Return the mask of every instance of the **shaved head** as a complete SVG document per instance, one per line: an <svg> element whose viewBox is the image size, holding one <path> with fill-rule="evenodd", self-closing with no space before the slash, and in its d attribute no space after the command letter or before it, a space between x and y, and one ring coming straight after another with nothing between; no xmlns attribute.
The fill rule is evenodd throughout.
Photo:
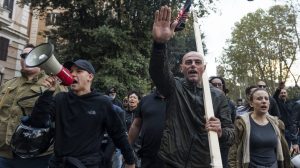
<svg viewBox="0 0 300 168"><path fill-rule="evenodd" d="M182 61L180 67L181 67L181 71L186 79L190 82L195 83L199 83L201 79L202 75L205 70L206 65L205 67L204 59L203 55L201 53L193 51L189 52L183 56Z"/></svg>
<svg viewBox="0 0 300 168"><path fill-rule="evenodd" d="M187 53L183 56L182 61L183 64L184 62L187 58L188 58L192 56L198 56L204 63L204 58L202 54L199 52L193 51L191 51Z"/></svg>

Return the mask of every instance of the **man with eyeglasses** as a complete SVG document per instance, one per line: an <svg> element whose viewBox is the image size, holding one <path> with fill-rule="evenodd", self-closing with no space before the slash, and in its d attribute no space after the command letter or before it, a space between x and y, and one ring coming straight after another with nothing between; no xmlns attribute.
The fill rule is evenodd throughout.
<svg viewBox="0 0 300 168"><path fill-rule="evenodd" d="M269 112L270 115L280 117L281 115L276 101L273 97L269 95L269 99L270 103ZM257 87L259 88L263 88L263 89L267 90L267 86L265 82L263 81L258 81L257 83Z"/></svg>
<svg viewBox="0 0 300 168"><path fill-rule="evenodd" d="M227 99L228 105L230 109L231 113L231 118L233 124L236 116L236 111L235 104L231 101L229 97L226 96L227 95L229 91L226 87L225 81L222 77L218 76L212 76L211 78L210 76L209 82L211 85L217 88L225 95ZM227 168L228 166L228 156L230 145L229 145L226 143L220 142L220 146L221 152L222 162L223 168Z"/></svg>
<svg viewBox="0 0 300 168"><path fill-rule="evenodd" d="M41 84L47 76L40 68L36 67L31 68L25 65L25 59L28 54L34 47L32 44L27 44L23 50L20 56L21 58L20 62L21 66L21 76L12 79L3 84L0 88L0 99L1 103L0 112L0 168L48 168L48 161L53 151L52 149L44 153L40 156L31 158L24 159L20 157L13 153L10 147L10 143L13 133L20 122L20 118L22 117L22 111L20 106L16 102L20 99L26 96L30 96L40 92L40 91L46 89ZM34 104L38 97L35 97L30 99L24 100L21 104L25 111L27 115L31 114Z"/></svg>
<svg viewBox="0 0 300 168"><path fill-rule="evenodd" d="M163 6L155 12L155 18L152 31L153 41L154 39L152 54L150 61L149 73L158 90L167 100L165 125L160 146L159 157L164 161L164 168L185 168L190 167L205 168L210 167L210 155L208 137L208 131L215 131L219 137L219 141L230 144L234 139L234 130L230 115L230 110L225 95L215 88L211 87L211 92L213 105L215 116L206 120L205 115L202 81L202 76L206 67L203 56L198 52L192 51L185 54L182 59L180 69L185 78L174 77L168 64L168 58L166 45L173 35L178 21L171 22L171 10L168 6Z"/></svg>

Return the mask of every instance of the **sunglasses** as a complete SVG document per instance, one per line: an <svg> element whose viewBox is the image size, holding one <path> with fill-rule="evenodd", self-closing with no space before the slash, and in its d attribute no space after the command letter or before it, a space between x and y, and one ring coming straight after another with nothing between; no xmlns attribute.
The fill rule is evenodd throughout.
<svg viewBox="0 0 300 168"><path fill-rule="evenodd" d="M268 86L264 85L258 85L259 88L266 88Z"/></svg>
<svg viewBox="0 0 300 168"><path fill-rule="evenodd" d="M21 56L20 57L23 59L25 59L27 57L28 53L23 53L19 55Z"/></svg>
<svg viewBox="0 0 300 168"><path fill-rule="evenodd" d="M210 83L215 87L220 87L224 84L221 83Z"/></svg>

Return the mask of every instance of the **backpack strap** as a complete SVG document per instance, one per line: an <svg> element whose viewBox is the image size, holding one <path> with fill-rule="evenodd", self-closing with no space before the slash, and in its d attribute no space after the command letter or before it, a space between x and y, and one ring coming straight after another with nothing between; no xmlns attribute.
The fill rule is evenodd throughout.
<svg viewBox="0 0 300 168"><path fill-rule="evenodd" d="M25 100L33 98L41 95L42 93L41 91L40 93L36 93L36 94L30 96L26 96L21 98L17 101L17 105L20 106L21 109L23 114L23 116L27 116L25 112L25 108L21 105L20 104L20 102Z"/></svg>

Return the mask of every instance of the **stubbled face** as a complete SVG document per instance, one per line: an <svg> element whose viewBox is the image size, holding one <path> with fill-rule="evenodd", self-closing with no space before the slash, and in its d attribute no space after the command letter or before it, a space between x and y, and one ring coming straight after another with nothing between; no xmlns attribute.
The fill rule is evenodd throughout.
<svg viewBox="0 0 300 168"><path fill-rule="evenodd" d="M190 52L183 56L182 62L180 66L181 67L181 71L184 75L185 78L189 81L194 83L198 83L201 80L203 72L205 71L205 66L203 57L197 52Z"/></svg>
<svg viewBox="0 0 300 168"><path fill-rule="evenodd" d="M132 109L136 108L138 106L139 100L138 96L134 93L132 95L131 93L128 97L128 107Z"/></svg>
<svg viewBox="0 0 300 168"><path fill-rule="evenodd" d="M20 62L21 66L21 72L24 74L30 76L28 75L33 75L38 73L40 72L40 68L36 67L27 67L25 63L25 58L21 58ZM28 53L34 48L25 48L22 53Z"/></svg>
<svg viewBox="0 0 300 168"><path fill-rule="evenodd" d="M286 100L288 95L286 90L285 89L281 89L279 96L280 99L285 100Z"/></svg>
<svg viewBox="0 0 300 168"><path fill-rule="evenodd" d="M257 90L259 91L255 91L252 96L253 96L251 101L250 99L250 104L252 108L253 106L254 112L259 113L268 113L270 103L269 100L269 96L267 92L263 90Z"/></svg>
<svg viewBox="0 0 300 168"><path fill-rule="evenodd" d="M88 72L84 70L80 69L76 66L73 65L70 71L72 76L74 80L74 82L71 86L71 89L76 93L82 92L83 93L89 93L91 88L92 80L94 76Z"/></svg>

